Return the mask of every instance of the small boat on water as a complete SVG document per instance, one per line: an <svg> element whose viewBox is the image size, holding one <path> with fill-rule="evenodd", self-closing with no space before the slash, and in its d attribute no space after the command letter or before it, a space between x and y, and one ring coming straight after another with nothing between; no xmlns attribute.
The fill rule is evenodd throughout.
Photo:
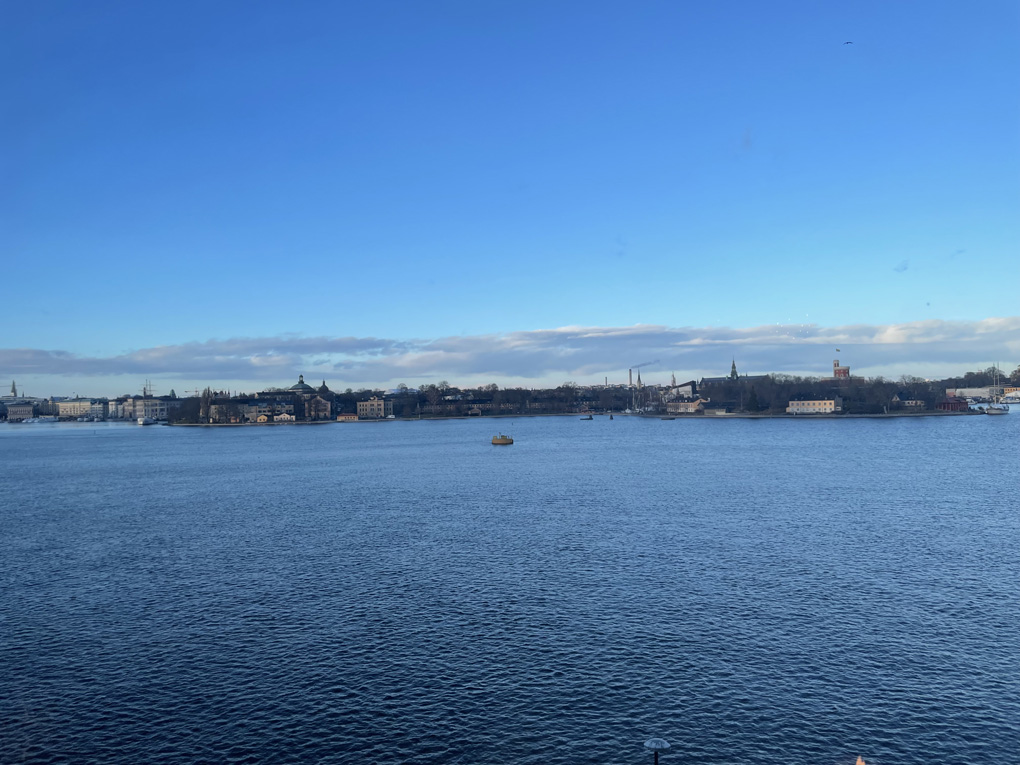
<svg viewBox="0 0 1020 765"><path fill-rule="evenodd" d="M137 425L150 425L155 424L155 420L148 417L141 417L137 418Z"/></svg>
<svg viewBox="0 0 1020 765"><path fill-rule="evenodd" d="M508 435L503 434L499 434L492 437L492 445L513 445L513 438Z"/></svg>
<svg viewBox="0 0 1020 765"><path fill-rule="evenodd" d="M677 418L675 417L669 416L665 416L660 418L662 420L674 420Z"/></svg>
<svg viewBox="0 0 1020 765"><path fill-rule="evenodd" d="M589 414L589 415L579 418L582 420L593 420L593 416Z"/></svg>

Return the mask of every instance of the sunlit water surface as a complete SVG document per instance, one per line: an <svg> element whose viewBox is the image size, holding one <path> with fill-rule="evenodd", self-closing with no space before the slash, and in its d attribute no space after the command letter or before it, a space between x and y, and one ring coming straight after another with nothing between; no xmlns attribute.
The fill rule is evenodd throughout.
<svg viewBox="0 0 1020 765"><path fill-rule="evenodd" d="M674 744L668 762L850 764L862 753L870 765L1018 762L1020 748L1020 416L791 421L551 418L244 428L178 428L91 424L0 426L0 762L650 763L642 742L654 734ZM511 448L489 445L497 424L515 435Z"/></svg>

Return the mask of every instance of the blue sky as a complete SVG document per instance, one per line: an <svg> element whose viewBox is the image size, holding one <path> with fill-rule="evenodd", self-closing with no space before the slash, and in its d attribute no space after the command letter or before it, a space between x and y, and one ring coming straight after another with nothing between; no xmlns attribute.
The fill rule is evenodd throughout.
<svg viewBox="0 0 1020 765"><path fill-rule="evenodd" d="M1014 322L980 323L1020 316L1020 6L1013 2L960 3L392 2L360 3L3 3L0 62L0 254L19 285L0 296L0 379L16 378L43 394L127 392L153 376L165 390L217 384L246 389L311 373L340 387L436 380L537 384L619 377L650 353L683 376L727 371L731 355L752 360L756 371L824 372L833 354L828 342L849 327L868 326L848 363L869 374L944 374L999 362L1012 369L1020 360ZM676 334L703 339L698 353L680 352ZM958 346L938 341L949 326Z"/></svg>

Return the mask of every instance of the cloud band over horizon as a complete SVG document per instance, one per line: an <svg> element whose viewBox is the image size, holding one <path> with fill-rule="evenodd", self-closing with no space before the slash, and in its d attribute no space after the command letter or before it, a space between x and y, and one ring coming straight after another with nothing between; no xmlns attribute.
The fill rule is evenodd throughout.
<svg viewBox="0 0 1020 765"><path fill-rule="evenodd" d="M887 325L861 324L827 327L810 324L761 326L748 328L641 325L626 327L561 327L555 329L421 339L280 336L203 341L143 348L109 356L87 356L63 350L20 348L0 349L0 378L79 377L93 379L131 376L161 378L170 381L244 381L252 383L282 383L303 374L356 387L404 382L413 385L443 378L466 385L485 380L506 385L544 384L553 381L622 381L628 369L653 358L659 361L649 371L673 371L685 379L706 374L726 374L734 357L741 372L826 375L837 348L857 374L916 374L945 368L950 375L962 368L983 368L1000 361L1007 370L1020 361L1020 316L966 321L931 320Z"/></svg>

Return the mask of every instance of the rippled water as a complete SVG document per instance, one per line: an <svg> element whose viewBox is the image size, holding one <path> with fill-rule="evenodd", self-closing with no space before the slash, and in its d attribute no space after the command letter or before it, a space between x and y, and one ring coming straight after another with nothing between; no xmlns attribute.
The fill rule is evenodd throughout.
<svg viewBox="0 0 1020 765"><path fill-rule="evenodd" d="M509 423L516 445L492 448L493 422L462 421L219 429L78 425L0 426L0 762L650 763L640 743L656 734L674 745L662 762L852 764L861 753L871 765L1018 762L1020 744L1020 416L984 417L827 421L747 421L536 418Z"/></svg>

